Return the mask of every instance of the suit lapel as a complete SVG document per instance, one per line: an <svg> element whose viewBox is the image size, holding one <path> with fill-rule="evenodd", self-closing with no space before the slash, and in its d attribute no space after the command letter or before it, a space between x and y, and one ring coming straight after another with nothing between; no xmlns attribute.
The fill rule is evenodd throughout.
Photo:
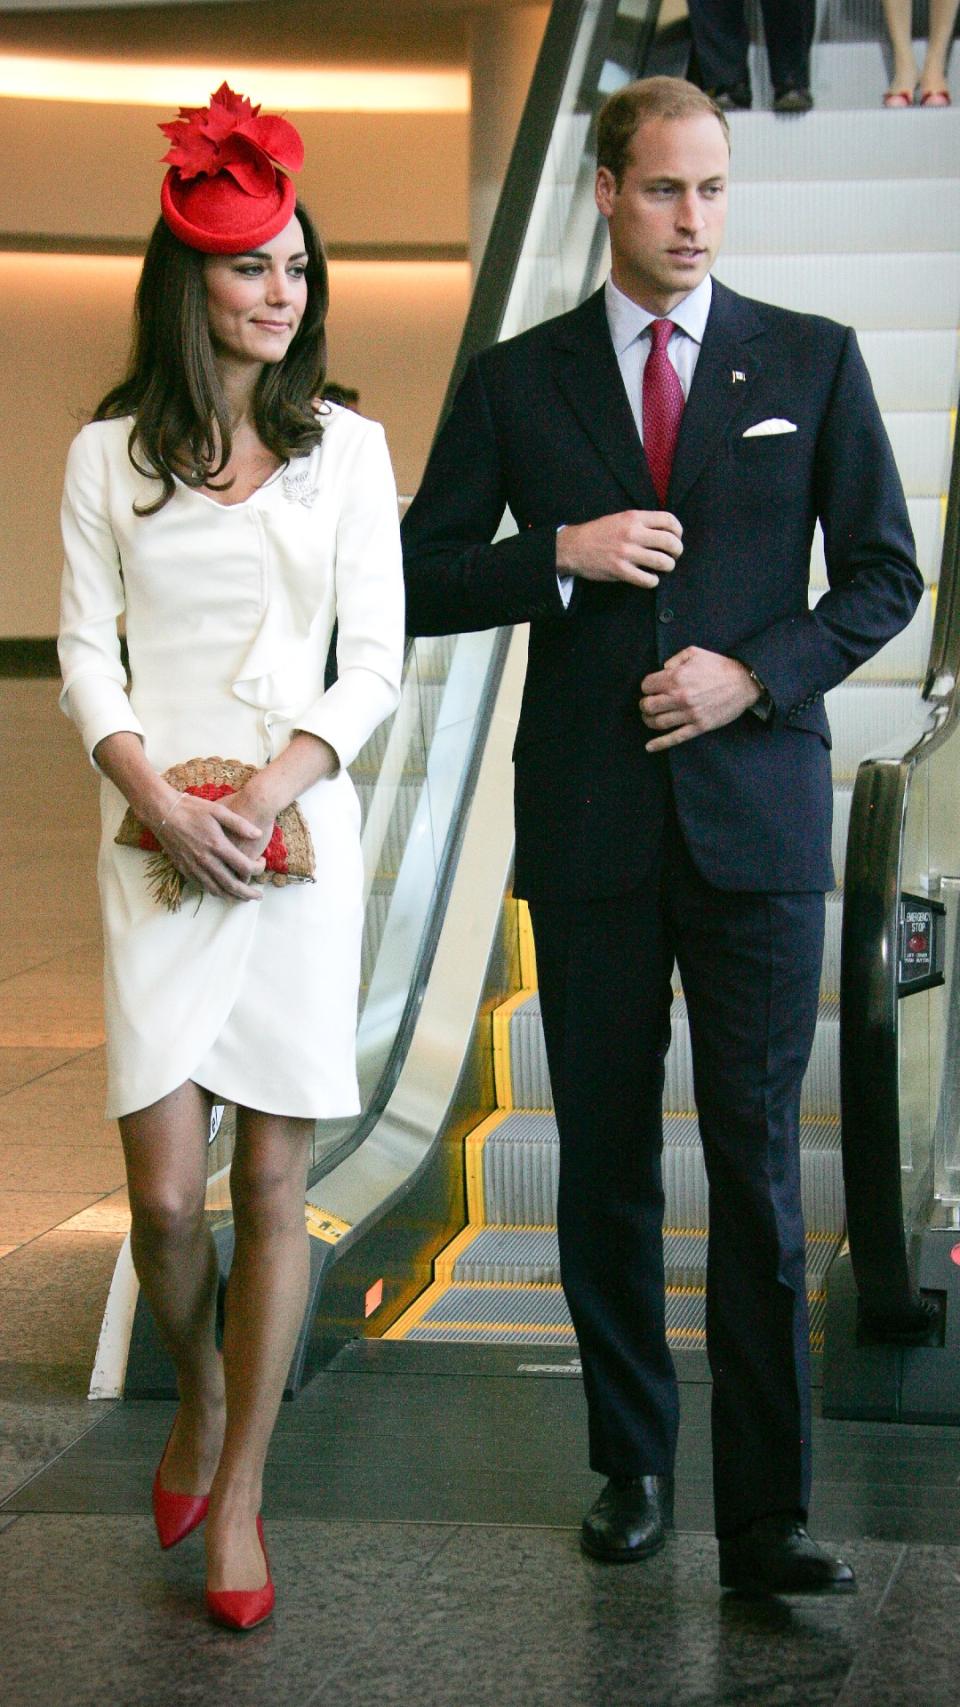
<svg viewBox="0 0 960 1707"><path fill-rule="evenodd" d="M750 304L714 281L712 303L688 401L683 412L667 496L667 508L675 510L689 493L717 445L745 410L762 363L749 344L763 329Z"/></svg>
<svg viewBox="0 0 960 1707"><path fill-rule="evenodd" d="M560 392L636 508L661 509L641 445L608 328L602 288L558 325L553 352L554 376ZM666 504L674 511L688 494L724 435L730 431L747 407L762 362L750 344L764 329L751 304L714 280L711 308L690 394L684 409Z"/></svg>
<svg viewBox="0 0 960 1707"><path fill-rule="evenodd" d="M610 336L606 315L604 292L602 288L572 314L564 318L557 329L553 353L554 378L564 398L635 507L649 509L660 507L642 448Z"/></svg>

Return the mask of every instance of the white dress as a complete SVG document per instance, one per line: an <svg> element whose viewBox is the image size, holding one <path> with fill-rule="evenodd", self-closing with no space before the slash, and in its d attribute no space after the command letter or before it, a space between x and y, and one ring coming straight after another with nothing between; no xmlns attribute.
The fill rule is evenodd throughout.
<svg viewBox="0 0 960 1707"><path fill-rule="evenodd" d="M157 515L137 516L133 504L154 501L160 486L137 474L128 457L129 419L94 423L81 430L69 453L62 516L65 549L60 642L64 709L77 725L89 754L111 732L139 733L157 770L193 757L220 755L260 766L283 751L295 729L315 733L335 748L342 768L299 797L315 845L316 883L265 887L262 902L237 902L188 891L181 912L172 915L150 899L144 872L147 855L113 842L127 803L109 779L101 779L102 835L98 867L105 945L108 1117L146 1107L190 1078L228 1101L271 1113L319 1119L358 1111L355 1038L362 918L360 807L346 766L398 701L403 647L403 594L395 486L381 427L332 405L321 444L308 456L285 465L245 502L227 506L181 484ZM324 693L324 665L336 619L338 680ZM116 624L124 612L131 670L129 685L122 665Z"/></svg>

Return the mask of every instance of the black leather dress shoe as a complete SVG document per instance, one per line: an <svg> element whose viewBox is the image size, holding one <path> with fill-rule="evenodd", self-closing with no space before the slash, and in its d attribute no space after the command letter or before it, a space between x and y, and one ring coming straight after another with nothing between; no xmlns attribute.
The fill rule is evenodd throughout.
<svg viewBox="0 0 960 1707"><path fill-rule="evenodd" d="M665 1543L665 1531L673 1522L673 1478L652 1476L627 1479L614 1478L609 1481L583 1520L581 1528L581 1548L592 1557L606 1562L625 1563L643 1559L659 1551Z"/></svg>
<svg viewBox="0 0 960 1707"><path fill-rule="evenodd" d="M747 1529L719 1541L720 1587L750 1595L856 1593L856 1579L850 1566L815 1543L801 1523L786 1516L770 1516L755 1520Z"/></svg>
<svg viewBox="0 0 960 1707"><path fill-rule="evenodd" d="M796 85L789 85L775 91L772 108L775 113L788 114L802 114L811 110L814 104L811 92L807 87Z"/></svg>
<svg viewBox="0 0 960 1707"><path fill-rule="evenodd" d="M752 91L749 82L741 81L731 85L714 88L706 91L716 102L719 107L724 111L749 109L752 104Z"/></svg>

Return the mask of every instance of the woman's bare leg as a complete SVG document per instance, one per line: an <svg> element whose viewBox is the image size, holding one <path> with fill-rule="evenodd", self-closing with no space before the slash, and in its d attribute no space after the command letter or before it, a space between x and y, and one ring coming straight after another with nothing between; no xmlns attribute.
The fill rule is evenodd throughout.
<svg viewBox="0 0 960 1707"><path fill-rule="evenodd" d="M214 1343L218 1273L217 1253L204 1214L211 1097L189 1081L159 1101L120 1120L132 1216L131 1241L134 1264L162 1340L176 1367L181 1404L163 1465L163 1485L168 1491L201 1494L208 1490L219 1458L224 1424L224 1389L222 1363Z"/></svg>
<svg viewBox="0 0 960 1707"><path fill-rule="evenodd" d="M255 1524L261 1501L263 1466L306 1304L309 1275L309 1253L304 1211L307 1166L314 1123L237 1109L237 1142L230 1175L236 1250L227 1287L223 1349L228 1417L222 1454L212 1489L206 1532L208 1585L212 1590L258 1588L266 1581Z"/></svg>
<svg viewBox="0 0 960 1707"><path fill-rule="evenodd" d="M921 95L947 89L947 77L946 66L958 8L958 0L930 0L929 35L926 56L920 80Z"/></svg>
<svg viewBox="0 0 960 1707"><path fill-rule="evenodd" d="M894 58L893 74L890 85L891 91L901 90L912 94L917 80L917 68L913 49L911 19L911 0L883 0L885 18Z"/></svg>

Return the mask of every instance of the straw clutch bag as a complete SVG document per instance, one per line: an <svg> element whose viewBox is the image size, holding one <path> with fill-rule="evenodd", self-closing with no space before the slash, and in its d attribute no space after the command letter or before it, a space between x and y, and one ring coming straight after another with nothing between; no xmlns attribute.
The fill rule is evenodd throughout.
<svg viewBox="0 0 960 1707"><path fill-rule="evenodd" d="M267 866L259 880L279 885L289 882L313 882L315 875L315 857L309 830L298 803L294 801L278 815L270 841L262 852ZM212 757L192 759L164 771L164 778L178 792L191 794L210 801L220 800L237 792L256 771L257 767L233 760ZM139 849L152 855L145 870L150 891L156 901L171 911L179 911L186 880L173 864L152 832L144 827L129 806L114 841L119 845Z"/></svg>

